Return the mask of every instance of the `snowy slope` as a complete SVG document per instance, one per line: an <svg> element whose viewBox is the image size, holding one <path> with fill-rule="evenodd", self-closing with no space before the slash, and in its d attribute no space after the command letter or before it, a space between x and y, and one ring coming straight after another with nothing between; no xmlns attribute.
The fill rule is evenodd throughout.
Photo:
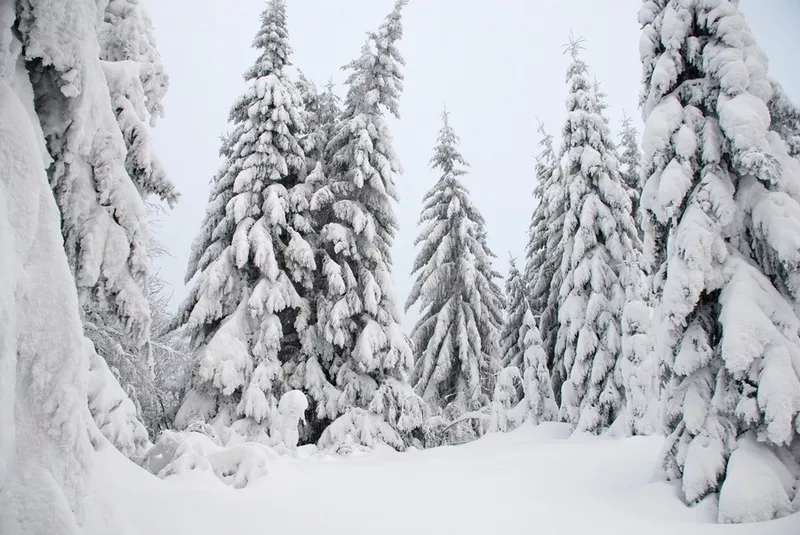
<svg viewBox="0 0 800 535"><path fill-rule="evenodd" d="M677 499L673 485L653 481L652 475L661 445L661 438L604 439L580 434L568 438L568 427L561 424L545 424L539 427L525 426L509 434L492 434L467 445L401 453L387 450L350 458L310 457L300 460L288 459L273 467L272 475L243 490L232 490L211 476L193 473L162 481L141 470L108 447L100 454L98 474L115 473L115 477L94 482L96 492L114 504L119 520L142 534L197 535L228 533L311 534L422 534L435 533L484 534L505 533L649 535L797 535L800 531L800 514L765 523L740 525L716 525L713 503L688 509Z"/></svg>

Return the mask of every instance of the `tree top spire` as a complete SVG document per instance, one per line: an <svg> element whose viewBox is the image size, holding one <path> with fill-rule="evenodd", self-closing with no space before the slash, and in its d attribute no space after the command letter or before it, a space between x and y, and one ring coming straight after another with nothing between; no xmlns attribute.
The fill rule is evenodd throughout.
<svg viewBox="0 0 800 535"><path fill-rule="evenodd" d="M569 53L573 59L576 59L580 51L585 49L585 40L582 36L576 37L574 35L572 29L570 29L570 33L568 41L564 46L563 44L564 52L562 53L566 54Z"/></svg>

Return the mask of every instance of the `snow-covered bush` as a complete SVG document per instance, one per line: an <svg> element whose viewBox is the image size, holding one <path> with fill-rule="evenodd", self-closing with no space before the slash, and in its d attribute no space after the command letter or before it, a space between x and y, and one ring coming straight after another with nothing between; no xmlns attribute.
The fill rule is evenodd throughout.
<svg viewBox="0 0 800 535"><path fill-rule="evenodd" d="M204 434L193 432L178 432L164 431L145 460L144 466L161 478L167 479L196 471L211 473L223 483L238 489L244 488L269 474L270 466L280 462L280 456L266 445L250 442L221 446Z"/></svg>
<svg viewBox="0 0 800 535"><path fill-rule="evenodd" d="M522 382L522 376L519 369L515 366L509 366L500 371L496 379L491 402L487 409L488 417L483 428L484 432L504 432L512 430L523 421L526 415L524 410L515 410L520 405L520 394Z"/></svg>
<svg viewBox="0 0 800 535"><path fill-rule="evenodd" d="M399 450L405 449L405 444L399 433L382 417L360 408L353 408L337 419L325 429L318 443L319 449L332 451L342 455L348 455L354 451L363 451L381 445L387 445Z"/></svg>

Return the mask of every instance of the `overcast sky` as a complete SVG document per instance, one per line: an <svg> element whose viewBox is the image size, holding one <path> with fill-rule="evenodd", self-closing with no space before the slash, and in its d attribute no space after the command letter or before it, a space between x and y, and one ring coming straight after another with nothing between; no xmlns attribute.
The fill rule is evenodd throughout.
<svg viewBox="0 0 800 535"><path fill-rule="evenodd" d="M461 151L472 167L466 182L488 225L489 243L497 257L497 268L505 274L510 254L522 260L533 199L537 117L557 139L565 117L565 73L567 62L561 51L571 30L586 39L585 59L608 95L611 124L616 131L625 111L641 125L638 98L640 84L638 0L411 0L404 14L405 36L400 46L407 63L400 121L392 121L395 145L405 172L397 180L401 201L396 208L401 227L394 245L394 275L401 309L412 282L410 275L422 196L437 178L427 167L446 102L452 124L461 138ZM250 47L267 0L148 0L161 54L171 81L165 102L166 116L154 130L155 147L170 176L183 195L178 206L165 217L158 234L174 257L165 259L160 272L173 287L175 305L187 294L183 281L190 246L200 226L208 199L209 181L219 166L219 135L226 130L229 107L245 87L242 75L257 55ZM330 78L341 84L345 76L340 67L358 55L366 33L377 28L395 0L287 0L293 63L320 86ZM741 6L758 41L770 59L770 74L781 82L795 102L800 102L800 70L797 56L800 51L800 0L741 0Z"/></svg>

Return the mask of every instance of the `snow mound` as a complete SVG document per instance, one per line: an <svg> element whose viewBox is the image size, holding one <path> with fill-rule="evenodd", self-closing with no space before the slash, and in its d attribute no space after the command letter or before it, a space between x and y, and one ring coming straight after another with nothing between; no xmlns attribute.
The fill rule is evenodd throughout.
<svg viewBox="0 0 800 535"><path fill-rule="evenodd" d="M279 455L272 449L262 444L252 442L236 444L228 446L220 446L207 436L197 432L177 432L165 431L148 454L143 463L148 470L164 480L189 474L200 475L212 474L224 484L239 489L246 488L256 481L270 474L270 465L279 462Z"/></svg>
<svg viewBox="0 0 800 535"><path fill-rule="evenodd" d="M727 476L721 488L719 498L719 523L746 523L770 520L784 516L792 512L790 498L794 490L794 479L783 464L767 446L758 443L751 432L739 440L738 446L729 459L727 469Z"/></svg>

